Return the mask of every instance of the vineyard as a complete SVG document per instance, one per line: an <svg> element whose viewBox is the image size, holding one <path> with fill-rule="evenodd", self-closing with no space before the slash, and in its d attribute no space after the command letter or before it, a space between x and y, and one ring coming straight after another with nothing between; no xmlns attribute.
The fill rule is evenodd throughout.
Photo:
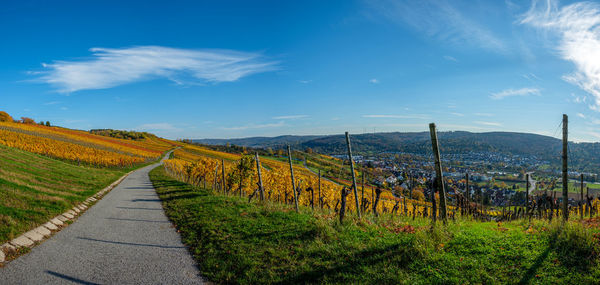
<svg viewBox="0 0 600 285"><path fill-rule="evenodd" d="M267 157L260 158L257 152L255 155L239 154L219 151L196 145L187 145L173 153L175 158L165 162L165 168L170 175L184 182L199 186L207 187L224 194L235 194L241 197L248 197L250 201L255 197L285 204L324 209L338 213L342 221L346 211L350 214L371 213L377 216L381 214L400 215L411 217L430 217L435 221L439 216L445 223L447 218L467 217L483 221L508 221L517 219L534 218L551 220L556 217L565 216L565 210L569 216L592 217L600 214L600 199L593 199L587 193L584 201L582 182L579 204L562 207L554 192L554 196L547 194L547 190L554 189L556 182L544 184L546 188L531 192L531 197L527 186L527 202L499 207L484 207L483 200L479 201L466 190L469 184L468 177L455 185L463 185L464 189L452 186L452 195L447 194L443 186L452 184L450 179L444 178L443 182L434 179L417 183L411 180L409 190L398 196L382 188L364 184L364 171L362 175L363 179L361 187L355 182L339 177L322 178L320 170L316 174L314 169L320 169L320 162L325 161L326 168L331 169L331 161L322 156L308 163L305 155L303 165L292 157L292 152L288 149L289 164L282 161L280 156L275 159ZM433 196L428 202L414 199L413 190L417 193L421 193L421 187L426 187ZM437 176L443 177L437 146L437 136L432 135L434 153L438 154L436 164ZM354 171L352 178L360 177L359 171ZM347 173L341 169L333 172ZM348 139L348 147L350 152L350 143Z"/></svg>
<svg viewBox="0 0 600 285"><path fill-rule="evenodd" d="M187 146L174 151L174 159L165 161L165 168L168 173L182 181L199 186L209 186L217 191L251 198L258 197L258 184L259 180L255 157L250 155L236 155L219 152L196 146ZM298 200L300 206L338 211L340 207L340 191L348 186L345 181L335 182L316 175L306 168L297 165L293 166ZM383 213L397 214L404 212L409 215L424 216L431 215L431 207L426 202L409 199L401 199L393 196L391 192L379 190L372 186L363 186L359 194L360 207L363 212L368 211ZM290 168L288 164L274 159L260 158L261 165L262 183L265 190L265 199L276 202L287 204L294 204L294 198ZM350 213L356 212L356 205L348 202L347 209ZM351 191L347 197L349 201L354 201L354 195Z"/></svg>
<svg viewBox="0 0 600 285"><path fill-rule="evenodd" d="M60 159L97 166L114 167L127 167L157 159L163 152L174 147L178 143L158 138L149 138L142 140L125 140L91 134L87 132L33 124L6 122L0 122L0 144L38 154Z"/></svg>

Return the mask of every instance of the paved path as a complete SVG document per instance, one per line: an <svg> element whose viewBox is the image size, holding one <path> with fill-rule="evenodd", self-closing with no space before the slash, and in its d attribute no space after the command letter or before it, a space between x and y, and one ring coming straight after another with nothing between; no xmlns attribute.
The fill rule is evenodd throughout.
<svg viewBox="0 0 600 285"><path fill-rule="evenodd" d="M196 264L180 240L179 235L168 220L148 176L148 172L159 164L155 164L138 170L131 174L101 200L79 217L76 222L59 232L49 239L31 250L31 252L12 261L0 269L0 284L202 284Z"/></svg>

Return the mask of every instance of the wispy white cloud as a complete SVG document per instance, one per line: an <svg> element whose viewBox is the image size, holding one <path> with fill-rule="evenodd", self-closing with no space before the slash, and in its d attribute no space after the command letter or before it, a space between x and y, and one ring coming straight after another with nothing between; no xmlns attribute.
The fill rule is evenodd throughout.
<svg viewBox="0 0 600 285"><path fill-rule="evenodd" d="M494 114L488 113L474 113L474 115L479 116L486 117L490 117L494 116Z"/></svg>
<svg viewBox="0 0 600 285"><path fill-rule="evenodd" d="M44 105L55 105L61 103L58 101L52 101L44 103Z"/></svg>
<svg viewBox="0 0 600 285"><path fill-rule="evenodd" d="M429 116L419 114L415 115L396 115L378 114L373 114L369 115L362 115L363 118L384 118L403 119L427 119L428 117Z"/></svg>
<svg viewBox="0 0 600 285"><path fill-rule="evenodd" d="M410 26L428 37L437 39L444 42L459 46L466 44L479 47L494 52L505 53L507 49L505 43L493 33L490 29L479 23L473 20L473 18L465 15L452 5L453 1L437 0L425 0L421 1L403 0L370 0L366 2L374 10L391 21L404 25Z"/></svg>
<svg viewBox="0 0 600 285"><path fill-rule="evenodd" d="M455 112L453 112L449 114L460 117L464 117L464 114Z"/></svg>
<svg viewBox="0 0 600 285"><path fill-rule="evenodd" d="M529 73L527 74L522 74L522 77L528 80L533 82L538 81L542 80L541 79L533 73Z"/></svg>
<svg viewBox="0 0 600 285"><path fill-rule="evenodd" d="M475 121L475 123L482 125L489 126L493 126L497 127L501 126L501 124L496 122L479 121Z"/></svg>
<svg viewBox="0 0 600 285"><path fill-rule="evenodd" d="M312 82L312 80L298 80L298 82L303 84L307 84Z"/></svg>
<svg viewBox="0 0 600 285"><path fill-rule="evenodd" d="M285 125L284 121L281 121L277 123L259 124L253 124L241 126L229 127L224 127L221 129L226 130L230 130L235 131L240 130L257 129L274 128L281 127Z"/></svg>
<svg viewBox="0 0 600 285"><path fill-rule="evenodd" d="M368 81L373 84L378 84L379 82L379 80L375 78L371 79Z"/></svg>
<svg viewBox="0 0 600 285"><path fill-rule="evenodd" d="M135 130L142 131L181 131L181 129L176 127L169 123L152 123L148 124L144 124L139 126L135 128Z"/></svg>
<svg viewBox="0 0 600 285"><path fill-rule="evenodd" d="M60 92L72 92L89 89L100 89L109 88L129 83L157 78L166 78L178 84L188 84L230 82L252 74L269 71L277 69L277 62L264 60L261 54L240 52L228 50L204 50L182 49L157 46L140 46L119 49L99 48L93 48L89 50L94 54L91 58L71 61L56 61L42 66L46 69L38 80L56 86Z"/></svg>
<svg viewBox="0 0 600 285"><path fill-rule="evenodd" d="M445 58L443 59L450 61L457 62L459 61L455 58L451 56L447 55L446 55L442 57Z"/></svg>
<svg viewBox="0 0 600 285"><path fill-rule="evenodd" d="M291 120L298 119L307 118L310 116L306 115L287 115L283 116L277 116L272 118L272 119L279 120Z"/></svg>
<svg viewBox="0 0 600 285"><path fill-rule="evenodd" d="M587 92L593 95L595 99L591 106L595 110L600 111L600 4L592 2L580 2L560 7L557 1L549 0L544 2L540 1L534 1L529 11L523 15L520 22L543 30L555 33L558 40L555 48L563 59L572 62L575 66L575 71L570 74L564 75L563 79L578 86Z"/></svg>
<svg viewBox="0 0 600 285"><path fill-rule="evenodd" d="M537 88L523 88L519 89L507 89L500 92L494 93L489 97L493 99L498 100L503 99L507 97L520 96L527 96L534 95L539 96L541 93L539 89Z"/></svg>
<svg viewBox="0 0 600 285"><path fill-rule="evenodd" d="M581 118L585 119L587 117L585 115L581 113L577 113L576 115Z"/></svg>

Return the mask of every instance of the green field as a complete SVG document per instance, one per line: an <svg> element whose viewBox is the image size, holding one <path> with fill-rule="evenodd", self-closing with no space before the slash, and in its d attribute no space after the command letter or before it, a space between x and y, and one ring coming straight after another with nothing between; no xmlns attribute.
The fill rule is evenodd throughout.
<svg viewBox="0 0 600 285"><path fill-rule="evenodd" d="M0 244L9 240L48 221L49 219L70 209L75 205L83 201L116 180L131 169L119 169L115 168L107 169L82 166L6 147L0 146L0 206Z"/></svg>
<svg viewBox="0 0 600 285"><path fill-rule="evenodd" d="M592 235L597 231L584 228L574 221L564 225L535 221L531 224L525 221L507 223L477 222L466 220L450 221L446 228L440 225L431 228L429 220L418 218L414 221L405 217L383 215L378 219L368 214L360 221L351 215L341 226L335 214L302 208L299 214L286 205L267 203L263 205L241 198L217 195L175 180L166 175L161 166L151 172L150 176L168 216L175 225L197 261L202 275L217 283L241 283L245 284L282 283L395 284L496 284L500 283L545 284L567 283L576 284L600 283L599 249L598 240Z"/></svg>

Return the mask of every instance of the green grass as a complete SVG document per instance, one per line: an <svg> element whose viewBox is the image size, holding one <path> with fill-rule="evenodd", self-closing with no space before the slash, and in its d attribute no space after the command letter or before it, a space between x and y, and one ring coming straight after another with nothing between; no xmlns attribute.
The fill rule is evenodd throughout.
<svg viewBox="0 0 600 285"><path fill-rule="evenodd" d="M270 203L262 205L235 197L216 195L207 190L199 189L172 179L159 167L149 173L168 216L180 232L184 243L188 245L197 261L202 275L215 283L237 283L250 284L273 283L301 283L462 284L538 283L543 284L565 283L587 284L600 282L600 267L598 263L598 243L593 231L572 222L563 227L559 224L516 222L502 224L464 220L453 221L445 228L439 225L432 229L428 220L418 218L414 221L403 217L384 215L378 219L368 215L361 221L352 216L341 226L335 214L302 208L298 215L288 206Z"/></svg>
<svg viewBox="0 0 600 285"><path fill-rule="evenodd" d="M82 166L38 155L8 147L0 146L0 244L13 238L46 222L51 218L66 211L110 184L131 169L119 169L115 168L107 169Z"/></svg>

